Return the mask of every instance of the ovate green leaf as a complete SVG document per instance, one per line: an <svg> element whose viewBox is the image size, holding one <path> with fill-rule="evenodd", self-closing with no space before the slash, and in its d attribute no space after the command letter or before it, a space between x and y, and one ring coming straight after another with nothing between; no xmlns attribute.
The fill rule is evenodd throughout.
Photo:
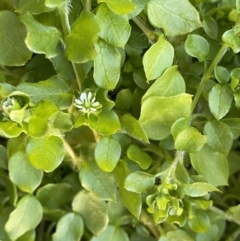
<svg viewBox="0 0 240 241"><path fill-rule="evenodd" d="M181 240L188 241L194 241L190 235L185 231L180 229L178 229L173 231L167 232L167 238L169 239L164 240L166 239L161 240L161 239L158 241L177 241Z"/></svg>
<svg viewBox="0 0 240 241"><path fill-rule="evenodd" d="M7 222L5 226L5 228L12 241L14 241L21 236L27 232L35 228L39 223L41 221L43 212L42 207L38 200L33 196L29 195L27 195L22 198L17 205L16 209L11 213Z"/></svg>
<svg viewBox="0 0 240 241"><path fill-rule="evenodd" d="M32 166L29 162L26 157L26 155L23 151L19 151L10 157L8 166L9 170L9 174L11 179L21 190L29 193L33 193L33 192L40 184L42 180L43 174L42 170L38 170Z"/></svg>
<svg viewBox="0 0 240 241"><path fill-rule="evenodd" d="M199 35L193 34L189 34L186 41L185 42L185 49L186 51L190 56L198 58L199 62L201 62L205 61L208 54L210 48L208 43L206 39Z"/></svg>
<svg viewBox="0 0 240 241"><path fill-rule="evenodd" d="M11 138L19 136L24 130L21 126L18 125L20 124L13 122L0 122L0 135L7 138Z"/></svg>
<svg viewBox="0 0 240 241"><path fill-rule="evenodd" d="M39 1L33 0L19 0L19 2L17 12L20 12L22 14L28 12L32 13L33 14L40 14L40 13L49 11L52 10L45 6L45 0L37 0Z"/></svg>
<svg viewBox="0 0 240 241"><path fill-rule="evenodd" d="M97 197L93 194L89 192L85 191L80 191L74 198L72 203L72 207L73 211L78 213L82 216L87 227L94 235L98 235L104 231L106 229L108 222L107 207L105 201L102 200Z"/></svg>
<svg viewBox="0 0 240 241"><path fill-rule="evenodd" d="M63 143L61 139L59 137L55 136L45 136L47 137L37 138L30 137L26 149L26 154L29 161L35 168L44 170L46 172L50 172L56 169L61 163L64 157L65 153Z"/></svg>
<svg viewBox="0 0 240 241"><path fill-rule="evenodd" d="M210 146L217 151L224 154L228 154L232 146L233 138L232 133L229 127L224 123L219 121L213 120L211 122L207 122L204 127L204 133L207 137L208 142L207 142L209 146Z"/></svg>
<svg viewBox="0 0 240 241"><path fill-rule="evenodd" d="M46 26L42 24L35 20L35 18L28 12L20 16L20 19L24 24L27 28L28 32L27 31L27 36L25 40L25 42L28 48L32 51L40 54L42 53L46 55L46 58L51 58L57 55L56 47L60 37L60 33L57 29L57 28L50 26Z"/></svg>
<svg viewBox="0 0 240 241"><path fill-rule="evenodd" d="M194 182L196 183L185 185L183 186L183 190L185 194L192 197L196 197L203 196L209 193L209 192L218 191L220 190L216 188L216 187L208 183L200 182Z"/></svg>
<svg viewBox="0 0 240 241"><path fill-rule="evenodd" d="M127 234L121 227L109 225L104 232L97 237L94 237L90 240L93 241L125 241L129 241L129 238Z"/></svg>
<svg viewBox="0 0 240 241"><path fill-rule="evenodd" d="M31 53L27 48L24 42L24 40L27 34L26 30L24 26L18 19L16 14L12 12L6 10L4 11L0 11L0 65L13 66L19 66L23 65L30 59L32 54Z"/></svg>
<svg viewBox="0 0 240 241"><path fill-rule="evenodd" d="M175 65L170 67L169 67L160 78L159 78L152 84L143 97L142 100L146 99L147 97L154 96L165 96L165 97L178 95L179 94L185 93L185 82L182 76L177 69L179 67Z"/></svg>
<svg viewBox="0 0 240 241"><path fill-rule="evenodd" d="M211 17L208 16L203 19L203 28L206 33L208 36L209 37L213 39L217 39L218 35L218 25L215 19Z"/></svg>
<svg viewBox="0 0 240 241"><path fill-rule="evenodd" d="M114 89L118 82L120 76L121 56L117 49L114 47L108 44L104 41L103 40L99 40L95 45L95 49L97 53L97 55L95 59L94 60L94 72L93 76L96 84L101 87L105 89L110 90Z"/></svg>
<svg viewBox="0 0 240 241"><path fill-rule="evenodd" d="M56 228L56 232L53 235L53 241L64 241L68 240L69 241L73 241L80 240L83 234L84 228L83 220L82 218L79 214L73 213L69 213L65 215L58 221Z"/></svg>
<svg viewBox="0 0 240 241"><path fill-rule="evenodd" d="M172 65L174 56L174 49L170 43L165 39L163 35L161 35L156 43L150 47L144 55L143 60L144 72L145 70L146 76L148 81L151 80L155 79L162 75L162 74L165 70L166 69Z"/></svg>
<svg viewBox="0 0 240 241"><path fill-rule="evenodd" d="M121 153L121 147L118 141L115 139L111 137L104 137L98 142L94 152L94 154L96 162L101 169L106 172L110 172L113 171L117 164L119 160Z"/></svg>
<svg viewBox="0 0 240 241"><path fill-rule="evenodd" d="M234 53L238 53L240 50L240 41L239 37L235 32L233 29L229 29L231 30L227 30L222 36L222 41L230 46Z"/></svg>
<svg viewBox="0 0 240 241"><path fill-rule="evenodd" d="M139 121L146 133L150 139L159 140L163 139L170 134L171 127L174 122L178 119L182 117L189 117L191 112L191 101L192 103L191 95L187 94L181 94L171 97L163 97L155 96L147 98L143 101L141 109L141 113Z"/></svg>
<svg viewBox="0 0 240 241"><path fill-rule="evenodd" d="M220 66L217 65L214 69L214 74L219 83L226 84L228 83L230 79L230 75L228 70L224 67Z"/></svg>
<svg viewBox="0 0 240 241"><path fill-rule="evenodd" d="M148 6L148 14L149 20L154 26L159 28L163 28L166 35L171 36L182 35L190 32L196 29L201 27L200 17L196 9L190 4L188 0L183 0L179 1L177 0L168 1L162 0L151 0Z"/></svg>
<svg viewBox="0 0 240 241"><path fill-rule="evenodd" d="M228 85L222 84L216 84L211 90L209 93L209 106L212 113L217 120L221 119L229 112L233 98L233 95L231 90Z"/></svg>
<svg viewBox="0 0 240 241"><path fill-rule="evenodd" d="M194 212L194 217L191 219L190 219L188 223L190 228L195 232L200 233L206 233L209 228L210 224L210 221L208 216L206 212L202 210L199 209Z"/></svg>
<svg viewBox="0 0 240 241"><path fill-rule="evenodd" d="M143 172L139 171L132 173L129 175L127 177L125 181L125 185L124 187L129 191L140 193L144 192L148 189L154 186L155 178L153 175Z"/></svg>
<svg viewBox="0 0 240 241"><path fill-rule="evenodd" d="M110 9L115 13L120 15L127 14L131 12L135 9L135 5L133 4L131 0L98 0L99 3L104 2L106 3L109 8Z"/></svg>
<svg viewBox="0 0 240 241"><path fill-rule="evenodd" d="M123 15L121 16L116 14L109 9L106 5L106 4L102 3L99 7L97 11L97 17L100 28L100 31L99 36L103 39L108 43L114 46L119 47L124 47L130 36L131 30L131 28L127 15Z"/></svg>
<svg viewBox="0 0 240 241"><path fill-rule="evenodd" d="M68 59L74 62L81 63L88 62L86 61L91 60L95 58L96 54L93 44L97 41L98 37L99 29L98 25L97 20L94 14L88 11L83 10L80 16L72 26L72 30L70 34L66 37L66 55Z"/></svg>
<svg viewBox="0 0 240 241"><path fill-rule="evenodd" d="M215 151L211 148L209 146L205 145L199 152L194 153L190 153L191 162L195 170L206 179L206 181L215 186L222 185L226 185L228 182L228 161L226 155L220 153Z"/></svg>
<svg viewBox="0 0 240 241"><path fill-rule="evenodd" d="M88 161L90 162L84 162L84 163L80 171L79 176L81 183L82 186L87 190L93 193L100 198L104 200L112 201L116 201L116 186L114 180L114 179L111 173L107 173L101 170L93 161Z"/></svg>

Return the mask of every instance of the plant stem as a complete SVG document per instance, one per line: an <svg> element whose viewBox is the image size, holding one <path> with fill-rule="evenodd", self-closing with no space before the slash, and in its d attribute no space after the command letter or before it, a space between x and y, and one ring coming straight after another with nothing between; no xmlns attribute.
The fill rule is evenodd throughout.
<svg viewBox="0 0 240 241"><path fill-rule="evenodd" d="M201 95L204 87L206 83L211 77L211 75L215 67L220 61L226 52L229 46L227 44L223 44L216 55L212 62L204 74L201 80L201 82L198 88L196 95L194 97L192 105L191 112L193 113L194 110Z"/></svg>
<svg viewBox="0 0 240 241"><path fill-rule="evenodd" d="M159 238L160 236L159 232L156 226L153 222L152 220L146 212L142 211L141 215L140 215L139 219L151 232L154 236L154 237Z"/></svg>
<svg viewBox="0 0 240 241"><path fill-rule="evenodd" d="M91 11L92 0L84 0L86 1L83 0L84 9L87 11Z"/></svg>
<svg viewBox="0 0 240 241"><path fill-rule="evenodd" d="M151 42L151 43L155 43L157 40L156 36L153 31L151 31L143 20L138 16L137 16L132 19L137 26L141 29L146 36Z"/></svg>
<svg viewBox="0 0 240 241"><path fill-rule="evenodd" d="M72 148L66 140L65 138L62 138L62 140L64 144L65 149L67 153L70 157L73 165L77 170L80 170L82 165L83 159L81 157L77 156L75 152L74 152Z"/></svg>
<svg viewBox="0 0 240 241"><path fill-rule="evenodd" d="M71 29L68 17L68 12L65 8L65 12L63 9L59 9L59 13L61 21L64 37L65 38L71 33ZM79 90L81 91L81 86L84 78L82 69L80 65L76 64L75 63L71 61L77 82Z"/></svg>

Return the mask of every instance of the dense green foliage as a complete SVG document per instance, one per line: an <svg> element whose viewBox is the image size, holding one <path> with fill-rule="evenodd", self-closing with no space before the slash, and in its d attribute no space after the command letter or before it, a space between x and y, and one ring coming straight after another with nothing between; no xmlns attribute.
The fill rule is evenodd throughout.
<svg viewBox="0 0 240 241"><path fill-rule="evenodd" d="M0 149L0 241L154 241L197 241L240 240L240 165L239 161L240 111L240 6L240 0L71 0L0 0L0 100L1 104L0 127L1 142Z"/></svg>

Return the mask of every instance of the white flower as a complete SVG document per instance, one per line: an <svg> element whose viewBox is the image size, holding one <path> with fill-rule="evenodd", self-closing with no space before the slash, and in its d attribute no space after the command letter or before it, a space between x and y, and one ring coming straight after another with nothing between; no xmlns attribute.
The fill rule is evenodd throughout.
<svg viewBox="0 0 240 241"><path fill-rule="evenodd" d="M98 111L102 106L97 100L96 102L95 94L94 94L91 92L84 92L82 93L81 93L78 99L75 99L75 103L74 104L79 110L80 111L84 113L93 113Z"/></svg>

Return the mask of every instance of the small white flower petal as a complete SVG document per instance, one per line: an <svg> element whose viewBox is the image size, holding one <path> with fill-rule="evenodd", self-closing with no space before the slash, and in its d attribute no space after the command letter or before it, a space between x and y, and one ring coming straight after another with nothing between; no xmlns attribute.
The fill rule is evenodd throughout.
<svg viewBox="0 0 240 241"><path fill-rule="evenodd" d="M95 112L96 112L96 109L94 108L89 108L90 111Z"/></svg>
<svg viewBox="0 0 240 241"><path fill-rule="evenodd" d="M90 103L92 97L92 93L90 92L89 91L87 98L87 99Z"/></svg>
<svg viewBox="0 0 240 241"><path fill-rule="evenodd" d="M77 99L75 99L75 102L80 105L84 104L83 103L81 100Z"/></svg>
<svg viewBox="0 0 240 241"><path fill-rule="evenodd" d="M87 97L86 93L82 93L80 96L80 100L83 102L85 102L87 98Z"/></svg>
<svg viewBox="0 0 240 241"><path fill-rule="evenodd" d="M91 100L91 103L94 103L96 99L94 96Z"/></svg>
<svg viewBox="0 0 240 241"><path fill-rule="evenodd" d="M99 105L99 102L95 102L91 104L93 105L92 106L96 107L97 106Z"/></svg>

